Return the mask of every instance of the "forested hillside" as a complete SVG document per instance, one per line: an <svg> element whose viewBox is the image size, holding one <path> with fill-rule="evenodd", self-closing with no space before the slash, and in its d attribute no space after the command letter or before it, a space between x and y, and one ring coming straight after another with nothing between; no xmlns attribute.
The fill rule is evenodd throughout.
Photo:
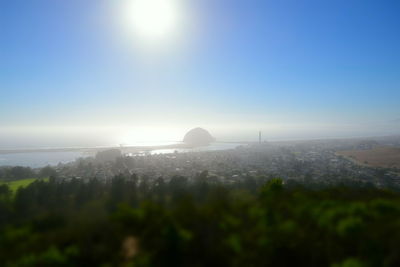
<svg viewBox="0 0 400 267"><path fill-rule="evenodd" d="M128 176L120 175L105 183L94 179L87 181L76 179L62 181L51 178L49 182L39 180L13 194L6 185L0 186L0 260L3 266L399 266L400 229L400 193L364 185L348 187L340 185L319 188L305 184L283 182L279 179L249 179L228 185L212 180L205 171L191 181L179 175L168 179L160 178L151 183L134 175Z"/></svg>

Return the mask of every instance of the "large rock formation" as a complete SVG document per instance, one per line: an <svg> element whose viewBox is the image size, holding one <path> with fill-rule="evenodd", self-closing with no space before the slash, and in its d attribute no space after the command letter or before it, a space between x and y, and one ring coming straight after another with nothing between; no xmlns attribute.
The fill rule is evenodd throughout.
<svg viewBox="0 0 400 267"><path fill-rule="evenodd" d="M185 134L183 141L185 143L191 145L198 146L202 146L210 144L210 143L215 141L215 139L207 130L200 128L194 128Z"/></svg>

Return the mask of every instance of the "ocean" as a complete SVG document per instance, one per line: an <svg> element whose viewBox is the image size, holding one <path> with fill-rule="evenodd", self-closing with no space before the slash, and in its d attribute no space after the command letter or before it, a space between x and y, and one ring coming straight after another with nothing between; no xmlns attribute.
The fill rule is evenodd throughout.
<svg viewBox="0 0 400 267"><path fill-rule="evenodd" d="M65 151L59 152L38 152L18 153L14 153L0 154L0 166L22 166L36 168L47 166L47 165L54 166L60 163L66 163L71 162L79 158L92 157L95 155L93 153ZM233 149L241 145L237 143L220 143L216 142L209 145L195 148L185 149L159 149L138 151L132 155L155 154L165 154L178 152L179 153L191 152L200 151L207 151L222 150ZM157 143L157 145L161 145L161 143ZM167 144L171 144L170 142Z"/></svg>

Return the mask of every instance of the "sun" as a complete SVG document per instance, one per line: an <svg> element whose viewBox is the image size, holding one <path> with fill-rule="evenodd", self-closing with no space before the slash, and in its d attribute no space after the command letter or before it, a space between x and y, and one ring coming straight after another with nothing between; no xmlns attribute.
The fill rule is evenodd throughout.
<svg viewBox="0 0 400 267"><path fill-rule="evenodd" d="M123 12L125 13L124 17L126 26L134 32L137 36L139 38L144 41L160 41L172 37L178 29L181 15L180 12L178 0L128 0Z"/></svg>

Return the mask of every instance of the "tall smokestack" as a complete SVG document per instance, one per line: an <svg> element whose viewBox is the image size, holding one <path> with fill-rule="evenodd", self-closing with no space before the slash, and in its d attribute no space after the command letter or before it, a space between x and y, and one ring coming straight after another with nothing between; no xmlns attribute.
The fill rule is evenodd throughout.
<svg viewBox="0 0 400 267"><path fill-rule="evenodd" d="M259 131L259 144L261 144L261 131Z"/></svg>

